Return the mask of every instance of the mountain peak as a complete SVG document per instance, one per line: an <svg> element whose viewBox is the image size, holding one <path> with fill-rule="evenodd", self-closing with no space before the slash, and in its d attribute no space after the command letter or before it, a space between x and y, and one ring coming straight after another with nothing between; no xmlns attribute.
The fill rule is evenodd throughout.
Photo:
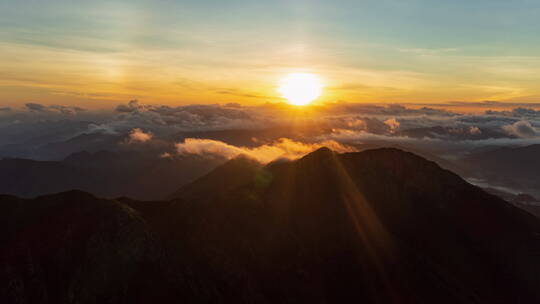
<svg viewBox="0 0 540 304"><path fill-rule="evenodd" d="M182 198L186 199L203 198L207 199L215 197L222 193L241 185L245 184L254 179L257 172L262 168L262 164L255 160L245 155L240 155L232 159L219 166L201 178L189 184L182 187L170 196L172 198ZM208 192L208 189L213 189L213 191Z"/></svg>
<svg viewBox="0 0 540 304"><path fill-rule="evenodd" d="M334 151L325 146L322 147L312 152L311 154L318 154L322 155L335 153L334 152Z"/></svg>
<svg viewBox="0 0 540 304"><path fill-rule="evenodd" d="M334 155L336 153L335 152L327 147L322 147L318 149L308 154L307 154L303 157L301 159L316 159L322 160L320 159L325 159Z"/></svg>
<svg viewBox="0 0 540 304"><path fill-rule="evenodd" d="M258 164L260 167L260 163L255 159L244 154L241 154L231 159L224 163L226 164L223 165L229 165L227 166L235 165L248 164L253 165Z"/></svg>
<svg viewBox="0 0 540 304"><path fill-rule="evenodd" d="M321 148L295 161L277 163L269 167L243 156L231 160L183 188L174 196L183 200L162 202L140 202L127 199L113 200L100 199L79 191L71 191L20 202L14 197L0 196L1 213L0 236L14 243L0 254L1 277L21 281L25 284L20 293L1 302L12 302L29 293L36 298L51 290L57 293L55 299L78 299L87 303L86 293L77 293L63 287L80 284L82 290L104 290L103 297L133 302L132 298L176 304L180 297L188 302L215 302L228 297L255 303L269 303L287 299L297 302L442 303L509 303L519 296L522 303L540 303L537 285L540 222L531 215L467 183L458 176L415 154L396 149L378 149L340 154L326 148ZM117 282L128 282L126 293ZM96 276L111 280L95 280Z"/></svg>

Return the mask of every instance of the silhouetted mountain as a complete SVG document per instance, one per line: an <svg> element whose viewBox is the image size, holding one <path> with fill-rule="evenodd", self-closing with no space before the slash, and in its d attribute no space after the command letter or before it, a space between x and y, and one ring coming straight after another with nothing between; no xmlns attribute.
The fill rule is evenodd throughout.
<svg viewBox="0 0 540 304"><path fill-rule="evenodd" d="M0 158L4 157L19 158L27 158L43 160L49 160L50 152L40 148L50 143L68 141L77 133L81 133L88 130L88 126L93 122L86 121L66 120L48 120L22 123L10 123L1 124L0 131ZM65 156L61 156L54 159L55 160L61 159Z"/></svg>
<svg viewBox="0 0 540 304"><path fill-rule="evenodd" d="M530 193L536 196L540 196L540 160L538 156L540 155L540 145L537 144L528 146L513 148L501 148L487 151L483 151L469 155L462 161L474 171L474 176L485 180L492 184L499 185L514 189L517 191Z"/></svg>
<svg viewBox="0 0 540 304"><path fill-rule="evenodd" d="M67 165L61 162L45 161L38 161L23 159L4 159L0 161L0 193L16 195L28 197L49 193L54 193L78 188L82 189L81 185L85 183L85 179L90 179L84 170Z"/></svg>
<svg viewBox="0 0 540 304"><path fill-rule="evenodd" d="M6 159L0 160L0 193L29 197L77 189L93 193L97 195L106 197L127 196L139 199L158 199L163 198L183 184L190 182L194 179L206 173L225 160L215 159L210 160L195 156L190 156L166 158L160 158L157 153L116 152L100 151L93 153L83 151L71 155L62 161L38 161L23 159Z"/></svg>
<svg viewBox="0 0 540 304"><path fill-rule="evenodd" d="M99 199L89 194L78 191L71 191L30 200L19 199L11 196L0 196L2 212L0 214L0 234L2 242L0 276L0 302L6 303L147 303L160 297L154 286L159 286L164 272L160 263L161 250L157 248L142 219L131 209L115 201Z"/></svg>
<svg viewBox="0 0 540 304"><path fill-rule="evenodd" d="M122 221L83 209L84 218L61 210L73 204L74 198L64 199L65 194L56 196L63 207L47 211L51 208L43 197L26 203L36 209L28 213L18 206L20 200L12 197L0 197L0 205L8 211L0 228L5 237L26 246L9 246L1 267L14 284L4 284L8 302L13 294L25 295L18 286L46 286L31 291L28 295L39 296L53 288L58 297L44 302L60 303L67 297L71 302L93 303L98 296L104 302L131 302L134 287L144 300L151 294L162 296L154 302L225 303L539 303L540 263L537 257L540 250L540 221L533 216L465 181L458 176L421 157L395 149L380 149L355 153L337 154L324 147L296 161L272 163L264 167L243 159L232 160L177 193L190 199L156 202L144 202L125 199L102 201L93 208L109 212L109 205L123 204L130 220ZM51 227L51 235L61 235L61 252L80 252L74 248L109 248L114 256L105 262L106 254L98 254L95 260L68 257L63 275L57 275L56 267L62 267L65 255L59 254L52 260L40 248L49 242L33 245L34 234L48 234L47 226L34 224L51 220L59 223L64 216L75 219L69 231L78 231L76 227L86 227L89 235L97 235L89 245L80 246L81 237L65 237ZM137 248L152 248L159 252L156 256L132 249L130 243L108 243L109 231L134 234L127 239L143 240ZM147 261L153 273L147 276L125 275L123 269L139 268L139 261ZM112 279L103 281L79 280L79 276ZM136 223L137 229L124 229L124 223ZM27 255L41 263L25 263ZM52 279L51 287L42 282L45 277ZM120 263L115 259L124 255L128 262ZM81 275L72 268L88 270ZM10 210L21 210L15 218ZM37 268L43 276L32 275ZM85 226L85 221L101 223ZM28 236L14 231L30 231ZM84 199L89 200L89 195L78 193ZM142 234L151 236L151 241L143 238ZM111 276L103 271L119 274Z"/></svg>
<svg viewBox="0 0 540 304"><path fill-rule="evenodd" d="M40 154L53 159L63 159L73 153L77 153L81 151L96 152L103 150L107 150L117 146L121 142L126 139L124 136L96 133L92 134L82 134L64 141L49 143L40 148Z"/></svg>
<svg viewBox="0 0 540 304"><path fill-rule="evenodd" d="M214 199L254 180L262 165L257 161L241 155L212 170L210 173L186 185L171 195L171 198L181 198L185 200L205 200Z"/></svg>
<svg viewBox="0 0 540 304"><path fill-rule="evenodd" d="M120 142L124 140L123 136L105 134L97 133L92 134L81 134L74 137L54 141L50 141L49 137L32 139L21 143L0 146L0 158L24 158L36 160L49 160L58 161L63 159L73 153L84 151L94 152L116 148ZM73 133L73 129L69 129L69 133ZM44 141L48 139L49 141Z"/></svg>
<svg viewBox="0 0 540 304"><path fill-rule="evenodd" d="M401 143L397 144L388 142L383 140L377 141L373 140L368 143L354 144L353 146L359 151L371 150L375 149L388 148L393 148L412 153L422 157L430 161L437 163L440 167L444 169L449 170L462 176L466 176L470 175L470 171L468 167L464 165L459 161L452 160L438 156L440 153L432 151L423 147L416 147L413 145L405 144Z"/></svg>
<svg viewBox="0 0 540 304"><path fill-rule="evenodd" d="M532 214L539 218L540 218L540 200L529 194L523 193L515 194L504 191L499 189L489 188L484 188L485 191L492 194L497 196L515 205L515 206Z"/></svg>

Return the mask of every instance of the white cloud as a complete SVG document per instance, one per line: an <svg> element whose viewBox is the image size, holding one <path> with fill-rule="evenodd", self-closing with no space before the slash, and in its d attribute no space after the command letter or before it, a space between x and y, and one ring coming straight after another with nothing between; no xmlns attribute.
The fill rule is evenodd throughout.
<svg viewBox="0 0 540 304"><path fill-rule="evenodd" d="M514 135L521 138L532 138L540 136L540 131L532 125L529 121L525 120L520 120L522 121L515 122L514 124L508 125L503 126L503 129L511 135Z"/></svg>
<svg viewBox="0 0 540 304"><path fill-rule="evenodd" d="M88 125L88 130L86 133L92 134L93 133L98 133L110 135L118 135L118 131L117 133L110 125L106 124L96 124L92 123Z"/></svg>

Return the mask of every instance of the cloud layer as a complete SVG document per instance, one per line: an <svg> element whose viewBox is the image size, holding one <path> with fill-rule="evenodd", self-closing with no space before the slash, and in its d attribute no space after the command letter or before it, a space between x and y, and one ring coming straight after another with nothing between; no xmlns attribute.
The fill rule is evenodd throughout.
<svg viewBox="0 0 540 304"><path fill-rule="evenodd" d="M220 155L227 158L243 153L265 162L277 157L295 158L323 145L328 145L339 151L349 151L351 146L361 147L392 145L420 149L444 156L457 157L479 147L498 146L520 146L540 142L540 111L522 106L507 110L508 104L483 103L484 113L461 113L429 106L378 105L370 104L338 103L307 107L303 111L292 110L289 106L281 104L270 104L250 107L237 104L170 106L146 104L133 100L108 111L98 111L66 106L28 103L22 108L10 108L0 112L0 156L30 157L20 151L33 151L31 155L37 155L52 144L73 145L72 149L145 149L173 158L178 152L205 155ZM118 147L107 144L108 140L112 143L129 143Z"/></svg>
<svg viewBox="0 0 540 304"><path fill-rule="evenodd" d="M296 159L322 147L327 147L337 152L352 152L357 150L355 148L340 144L338 142L330 140L309 144L304 143L285 138L281 138L274 142L252 148L235 146L227 144L221 141L206 139L198 139L188 138L183 142L176 145L177 152L182 155L192 154L204 156L218 156L227 159L231 159L240 155L244 155L257 160L262 163L268 163L277 159Z"/></svg>

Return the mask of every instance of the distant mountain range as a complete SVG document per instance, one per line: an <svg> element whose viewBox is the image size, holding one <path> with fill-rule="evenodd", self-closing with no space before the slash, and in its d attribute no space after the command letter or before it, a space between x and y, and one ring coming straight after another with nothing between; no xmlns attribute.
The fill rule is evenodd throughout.
<svg viewBox="0 0 540 304"><path fill-rule="evenodd" d="M164 199L179 186L189 182L204 174L226 160L217 158L211 159L195 156L189 156L165 158L161 158L155 153L133 152L112 152L108 151L88 152L84 151L72 154L61 161L38 161L26 159L0 159L0 193L27 197L48 194L77 189L93 193L100 196L109 197L127 196L138 199Z"/></svg>
<svg viewBox="0 0 540 304"><path fill-rule="evenodd" d="M478 128L455 127L433 126L431 127L424 127L407 129L398 132L399 135L414 138L436 138L448 140L479 140L484 139L507 138L514 138L514 136L509 135L500 129Z"/></svg>
<svg viewBox="0 0 540 304"><path fill-rule="evenodd" d="M484 179L490 184L502 186L531 194L540 198L540 144L536 144L522 147L507 147L478 152L469 155L461 160L474 174L475 177Z"/></svg>
<svg viewBox="0 0 540 304"><path fill-rule="evenodd" d="M322 148L298 160L274 162L264 166L245 158L233 159L196 180L170 192L170 200L145 202L128 199L105 200L77 190L30 199L0 196L0 232L3 249L0 254L0 300L5 303L403 303L540 303L540 219L468 183L457 175L413 154L395 149L380 149L341 154Z"/></svg>

